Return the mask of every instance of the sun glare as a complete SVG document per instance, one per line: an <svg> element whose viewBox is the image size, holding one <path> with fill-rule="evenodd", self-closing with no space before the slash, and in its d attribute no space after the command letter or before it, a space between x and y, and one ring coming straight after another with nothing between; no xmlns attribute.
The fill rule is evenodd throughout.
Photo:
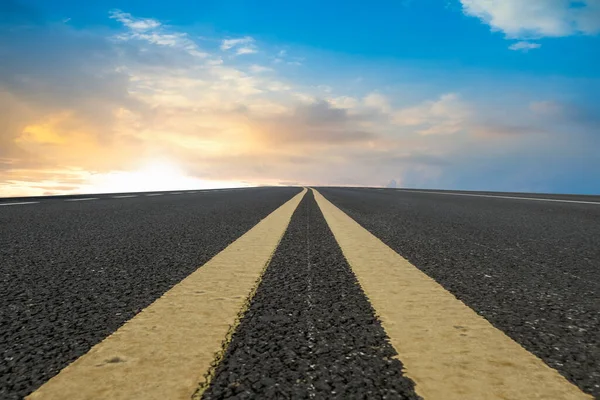
<svg viewBox="0 0 600 400"><path fill-rule="evenodd" d="M131 171L122 171L99 174L96 174L91 177L89 191L97 193L138 192L155 191L186 190L219 188L249 186L241 182L225 181L216 181L204 180L188 176L181 169L171 162L160 161L156 161L146 164L137 170Z"/></svg>

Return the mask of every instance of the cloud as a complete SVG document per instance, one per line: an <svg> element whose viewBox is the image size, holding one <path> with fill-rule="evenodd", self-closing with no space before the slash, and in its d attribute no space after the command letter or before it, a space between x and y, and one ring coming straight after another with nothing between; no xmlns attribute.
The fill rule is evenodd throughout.
<svg viewBox="0 0 600 400"><path fill-rule="evenodd" d="M221 47L220 45L221 50L228 50L234 47L242 45L250 44L254 42L254 38L247 36L246 37L233 39L224 39L222 42Z"/></svg>
<svg viewBox="0 0 600 400"><path fill-rule="evenodd" d="M478 18L484 23L490 26L492 30L503 32L510 39L523 39L547 37L559 37L577 34L593 35L600 32L600 0L583 0L579 1L563 0L461 0L464 14L470 16Z"/></svg>
<svg viewBox="0 0 600 400"><path fill-rule="evenodd" d="M476 137L486 138L499 137L517 137L536 133L541 130L531 126L510 124L511 123L492 121L487 121L485 122L475 122L470 126L469 130L472 135Z"/></svg>
<svg viewBox="0 0 600 400"><path fill-rule="evenodd" d="M518 51L527 52L530 50L536 49L541 47L541 45L542 44L525 41L520 41L515 43L510 46L509 47L510 50Z"/></svg>
<svg viewBox="0 0 600 400"><path fill-rule="evenodd" d="M257 53L257 51L255 48L251 47L241 47L236 49L236 53L237 55L252 54Z"/></svg>
<svg viewBox="0 0 600 400"><path fill-rule="evenodd" d="M118 71L118 54L106 38L87 32L76 31L66 25L40 25L21 30L8 30L5 35L6 43L0 50L0 57L6 61L0 64L0 101L2 108L12 112L0 114L0 157L10 158L15 168L46 167L72 163L84 165L90 168L101 168L108 163L113 150L110 144L122 135L118 113L129 111L143 116L147 109L145 105L128 92L129 78L125 73ZM70 143L76 143L79 151L89 153L85 158L70 149ZM129 148L123 144L123 151Z"/></svg>
<svg viewBox="0 0 600 400"><path fill-rule="evenodd" d="M249 70L254 73L258 73L269 72L275 71L271 68L255 64L249 67Z"/></svg>
<svg viewBox="0 0 600 400"><path fill-rule="evenodd" d="M253 54L257 52L255 41L252 37L247 36L242 38L228 39L222 40L220 48L224 51L235 50L235 55Z"/></svg>
<svg viewBox="0 0 600 400"><path fill-rule="evenodd" d="M110 17L121 23L128 30L124 33L113 36L115 40L126 42L127 41L144 41L159 46L165 46L183 50L188 54L195 57L206 57L207 53L200 50L197 44L189 38L188 34L183 32L176 32L165 26L155 19L143 18L135 18L130 14L118 10L113 10L109 13Z"/></svg>
<svg viewBox="0 0 600 400"><path fill-rule="evenodd" d="M547 100L543 101L530 102L529 107L532 112L544 120L551 121L556 124L568 125L571 129L580 129L596 131L600 130L600 108L581 104Z"/></svg>
<svg viewBox="0 0 600 400"><path fill-rule="evenodd" d="M276 56L272 57L273 63L278 64L283 64L295 66L299 66L303 65L302 61L306 61L304 57L297 57L289 56L288 54L288 50L281 50L277 52Z"/></svg>
<svg viewBox="0 0 600 400"><path fill-rule="evenodd" d="M349 119L349 116L347 110L334 107L327 101L323 100L320 100L313 103L298 106L294 111L294 117L297 122L307 125L330 125L345 122Z"/></svg>
<svg viewBox="0 0 600 400"><path fill-rule="evenodd" d="M119 33L107 35L63 24L51 24L8 32L0 52L0 108L7 111L0 116L0 194L85 190L99 176L132 176L145 163L160 159L171 160L193 179L268 184L291 182L306 184L384 185L394 178L400 186L453 187L510 188L511 181L524 179L521 167L544 169L570 168L568 160L554 165L567 151L589 168L599 167L591 132L597 132L599 110L538 95L502 101L491 94L478 100L467 92L435 90L429 93L395 92L386 87L371 87L365 82L378 71L361 70L362 82L333 79L323 82L307 68L295 68L291 74L285 62L266 64L278 55L262 51L248 64L242 57L227 56L256 43L253 38L212 38L221 49L206 49L186 32L155 19L139 18L117 10L110 15L119 25ZM542 152L530 162L520 159ZM489 174L501 174L490 184Z"/></svg>
<svg viewBox="0 0 600 400"><path fill-rule="evenodd" d="M426 135L454 134L460 132L464 127L464 123L470 115L470 111L468 105L461 100L458 94L454 93L449 93L441 96L437 100L427 101L419 105L398 110L393 113L393 121L396 125L405 126L412 126L416 127L419 134Z"/></svg>
<svg viewBox="0 0 600 400"><path fill-rule="evenodd" d="M160 27L161 23L155 19L143 18L134 18L131 14L122 12L122 11L117 9L110 12L110 18L117 20L125 26L133 31L140 32L148 31L153 30Z"/></svg>
<svg viewBox="0 0 600 400"><path fill-rule="evenodd" d="M389 101L387 97L381 94L377 93L370 93L365 97L363 101L366 106L380 111L384 113L388 113L391 111L391 107Z"/></svg>
<svg viewBox="0 0 600 400"><path fill-rule="evenodd" d="M332 145L362 143L377 139L377 135L366 130L365 126L361 126L361 122L366 122L364 117L352 115L345 109L336 107L326 100L317 100L309 103L299 104L280 114L263 118L255 118L252 123L253 131L257 132L259 140L263 143L276 143L288 146L294 146L298 144L303 144L315 147L329 144Z"/></svg>

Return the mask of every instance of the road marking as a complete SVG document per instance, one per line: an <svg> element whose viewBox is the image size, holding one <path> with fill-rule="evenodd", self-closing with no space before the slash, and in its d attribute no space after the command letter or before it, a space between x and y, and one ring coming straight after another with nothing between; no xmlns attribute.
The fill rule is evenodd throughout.
<svg viewBox="0 0 600 400"><path fill-rule="evenodd" d="M509 196L484 195L480 194L458 193L447 192L427 191L413 190L396 189L396 190L406 192L426 193L431 194L435 194L452 195L461 196L484 197L492 198L509 199L528 200L535 201L558 202L570 203L587 204L591 204L600 205L600 202L579 201L573 200L552 199L540 198L519 197Z"/></svg>
<svg viewBox="0 0 600 400"><path fill-rule="evenodd" d="M117 196L113 196L111 197L115 199L124 198L131 198L138 197L138 195L121 195Z"/></svg>
<svg viewBox="0 0 600 400"><path fill-rule="evenodd" d="M189 192L189 194L195 194L198 192L196 191L192 191L194 192Z"/></svg>
<svg viewBox="0 0 600 400"><path fill-rule="evenodd" d="M23 202L5 203L0 203L0 206L5 206L22 205L31 204L35 204L40 203L36 201L34 202Z"/></svg>
<svg viewBox="0 0 600 400"><path fill-rule="evenodd" d="M527 399L592 399L541 360L527 351L483 318L365 229L313 189L318 204L327 222L360 284L380 319L384 328L406 369L406 375L416 383L416 392L426 400L437 399L510 399L514 400Z"/></svg>
<svg viewBox="0 0 600 400"><path fill-rule="evenodd" d="M161 196L164 194L160 193L155 193L151 194L146 194L145 196L149 197L154 196Z"/></svg>
<svg viewBox="0 0 600 400"><path fill-rule="evenodd" d="M66 202L83 201L96 200L99 198L95 198L91 197L93 198L81 198L67 199L63 201L67 201Z"/></svg>
<svg viewBox="0 0 600 400"><path fill-rule="evenodd" d="M205 388L210 378L211 366L222 358L227 343L254 293L262 275L286 229L295 210L306 192L305 188L301 193L295 196L268 216L209 261L167 292L161 297L84 355L65 368L28 397L28 399L143 399L147 400L178 399L189 399L199 387Z"/></svg>
<svg viewBox="0 0 600 400"><path fill-rule="evenodd" d="M172 193L169 194L173 195L179 195L183 193L180 192L176 192Z"/></svg>

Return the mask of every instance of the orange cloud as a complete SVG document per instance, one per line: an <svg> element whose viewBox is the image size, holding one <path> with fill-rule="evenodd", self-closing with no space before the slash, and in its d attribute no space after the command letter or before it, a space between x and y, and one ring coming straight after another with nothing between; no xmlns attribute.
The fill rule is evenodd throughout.
<svg viewBox="0 0 600 400"><path fill-rule="evenodd" d="M484 138L504 136L503 146L510 149L526 142L518 127L529 124L508 124L501 117L488 117L484 109L454 93L443 93L430 99L413 101L370 88L359 94L340 84L308 86L282 72L285 63L265 59L243 64L244 57L226 57L236 46L252 44L263 49L254 39L244 42L220 41L227 49L208 52L183 32L178 32L154 19L141 19L116 10L111 17L123 24L123 32L108 38L66 28L46 27L38 35L51 37L51 48L22 57L19 49L36 42L36 38L7 40L14 54L11 65L0 65L0 108L10 111L0 115L0 195L66 193L81 191L117 191L163 189L175 184L183 187L258 184L285 182L311 184L384 185L392 179L405 183L404 175L414 174L413 181L442 179L442 172L470 152L497 154ZM544 116L554 103L541 102L530 105L536 115Z"/></svg>

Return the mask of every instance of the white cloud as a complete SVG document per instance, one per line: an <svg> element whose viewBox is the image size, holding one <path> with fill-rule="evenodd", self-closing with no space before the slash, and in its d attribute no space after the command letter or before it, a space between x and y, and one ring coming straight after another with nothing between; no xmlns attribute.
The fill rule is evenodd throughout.
<svg viewBox="0 0 600 400"><path fill-rule="evenodd" d="M530 50L536 49L541 47L541 44L532 42L524 41L520 41L515 43L510 46L509 47L510 50L518 51L527 52Z"/></svg>
<svg viewBox="0 0 600 400"><path fill-rule="evenodd" d="M413 126L418 128L417 132L422 135L454 134L465 128L465 122L471 114L468 105L461 100L457 94L451 93L442 95L439 99L432 101L428 101L416 106L399 110L393 113L393 122L398 125L403 126Z"/></svg>
<svg viewBox="0 0 600 400"><path fill-rule="evenodd" d="M248 47L252 46L255 41L252 37L246 36L247 37L231 39L226 39L222 40L220 48L224 51L237 47L243 46L244 47Z"/></svg>
<svg viewBox="0 0 600 400"><path fill-rule="evenodd" d="M262 59L246 63L231 55L255 43L251 38L214 40L227 50L227 54L218 49L201 59L189 59L190 52L197 51L196 38L170 26L118 12L113 16L125 26L119 40L92 42L84 35L79 46L65 53L69 40L55 40L58 52L40 52L33 63L29 57L22 58L17 70L22 76L43 77L40 85L36 79L2 82L20 74L0 73L0 103L4 92L8 96L2 108L14 111L4 124L10 129L0 131L0 169L37 168L43 156L47 165L62 169L66 162L84 169L103 172L115 168L127 169L144 157L165 157L175 160L189 173L203 179L227 179L257 183L292 181L310 184L384 184L393 178L405 184L451 185L453 180L480 170L483 159L500 164L504 153L513 156L512 149L521 146L525 156L537 153L540 132L551 131L561 125L546 116L562 115L565 122L584 119L585 115L576 111L557 112L568 106L555 102L503 101L488 93L483 99L473 100L451 93L431 97L416 93L368 86L369 78L379 71L364 70L365 78L352 79L353 75L341 70L340 78L307 83L296 73L288 74L284 63L268 65L278 69L276 74L260 74L269 68L261 66L276 55L262 51ZM67 178L58 177L48 190L65 191L68 183L76 189L85 178L70 182ZM570 128L564 140L578 150L577 143L590 153L597 147L582 139L578 143ZM111 50L89 70L88 62L97 52ZM29 42L13 43L16 60ZM557 151L549 154L564 154L553 140L544 140ZM21 174L22 186L38 182ZM590 126L598 126L596 114L589 113ZM493 168L493 164L482 179L485 185ZM6 92L20 85L24 87L19 93ZM51 68L53 60L69 60ZM63 32L80 37L67 26ZM0 72L11 66L0 63ZM45 95L43 102L31 100ZM556 165L554 159L543 167ZM297 68L309 74L311 69Z"/></svg>
<svg viewBox="0 0 600 400"><path fill-rule="evenodd" d="M136 40L146 41L154 45L171 47L183 50L193 56L202 57L206 57L207 53L201 51L195 42L189 38L187 34L182 32L173 32L156 20L150 19L137 18L128 13L125 13L119 10L113 10L109 13L111 19L115 19L129 29L127 33L116 35L114 38L121 41Z"/></svg>
<svg viewBox="0 0 600 400"><path fill-rule="evenodd" d="M252 43L255 42L253 38L246 36L248 37L233 39L225 39L222 41L221 48L223 50L227 50L240 45Z"/></svg>
<svg viewBox="0 0 600 400"><path fill-rule="evenodd" d="M336 107L339 108L352 109L357 108L361 105L360 104L359 100L353 97L347 96L339 96L341 97L337 97L329 99L330 103Z"/></svg>
<svg viewBox="0 0 600 400"><path fill-rule="evenodd" d="M222 40L220 48L224 51L235 50L235 54L238 55L253 54L257 52L255 41L252 37L247 36L242 38L226 39Z"/></svg>
<svg viewBox="0 0 600 400"><path fill-rule="evenodd" d="M125 26L134 31L141 32L150 30L155 29L161 26L160 22L154 19L135 18L131 14L123 12L120 10L112 10L110 13L110 18L114 19L120 22Z"/></svg>
<svg viewBox="0 0 600 400"><path fill-rule="evenodd" d="M255 64L249 67L249 70L254 73L272 72L274 70L271 68Z"/></svg>
<svg viewBox="0 0 600 400"><path fill-rule="evenodd" d="M549 37L559 37L580 34L592 35L600 32L600 0L582 0L578 1L568 0L460 0L462 5L464 14L478 18L488 25L495 31L502 31L509 39L519 39Z"/></svg>
<svg viewBox="0 0 600 400"><path fill-rule="evenodd" d="M364 102L365 106L378 110L384 113L387 113L391 111L391 107L390 106L389 101L385 96L378 93L371 93L364 98Z"/></svg>
<svg viewBox="0 0 600 400"><path fill-rule="evenodd" d="M275 92L288 91L292 89L292 87L282 82L276 81L272 81L267 84L267 89L270 91Z"/></svg>
<svg viewBox="0 0 600 400"><path fill-rule="evenodd" d="M241 47L236 50L236 54L238 55L251 54L257 53L257 50L253 47Z"/></svg>
<svg viewBox="0 0 600 400"><path fill-rule="evenodd" d="M278 64L283 63L287 65L296 66L301 66L305 60L305 57L290 56L287 50L279 50L281 51L277 52L276 56L271 59L273 59L273 63Z"/></svg>

